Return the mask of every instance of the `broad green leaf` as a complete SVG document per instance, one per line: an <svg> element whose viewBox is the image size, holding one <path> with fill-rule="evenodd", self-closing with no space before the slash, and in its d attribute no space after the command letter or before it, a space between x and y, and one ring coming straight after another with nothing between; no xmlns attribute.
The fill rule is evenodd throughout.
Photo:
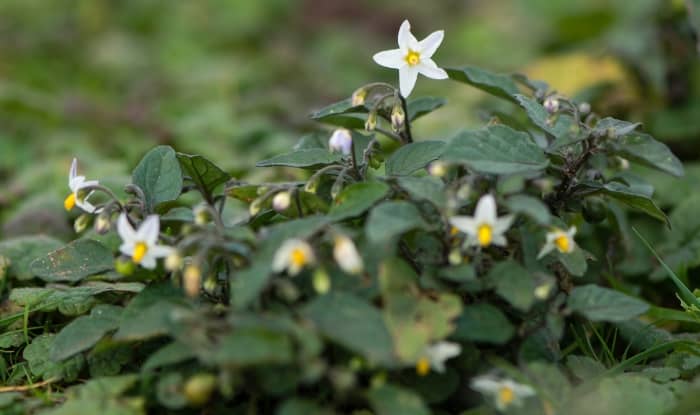
<svg viewBox="0 0 700 415"><path fill-rule="evenodd" d="M73 396L103 400L105 399L116 398L122 395L139 381L139 376L134 374L128 374L130 375L110 376L92 379L80 385L69 388L67 392L71 397Z"/></svg>
<svg viewBox="0 0 700 415"><path fill-rule="evenodd" d="M99 242L91 239L78 239L50 253L45 257L38 258L31 263L31 272L42 279L49 282L68 281L72 282L79 281L90 275L112 270L114 263L114 257L111 251Z"/></svg>
<svg viewBox="0 0 700 415"><path fill-rule="evenodd" d="M355 352L359 353L369 360L376 363L390 363L394 360L392 340L381 313L374 307L366 301L351 294L339 292L331 292L325 295L318 297L305 307L302 314L313 322L321 333L333 341Z"/></svg>
<svg viewBox="0 0 700 415"><path fill-rule="evenodd" d="M492 174L513 174L540 171L546 168L549 162L544 153L532 140L528 134L515 130L503 125L494 125L478 130L470 130L459 133L448 142L441 158L446 161L464 164L478 172Z"/></svg>
<svg viewBox="0 0 700 415"><path fill-rule="evenodd" d="M622 157L673 175L678 177L683 176L684 172L683 166L679 159L675 156L665 144L658 141L648 134L640 133L636 133L613 139L608 140L607 144L614 153Z"/></svg>
<svg viewBox="0 0 700 415"><path fill-rule="evenodd" d="M666 215L648 195L640 193L629 187L617 182L610 182L603 185L593 182L585 182L580 185L593 189L595 193L601 193L628 206L641 211L649 215L670 225L670 221Z"/></svg>
<svg viewBox="0 0 700 415"><path fill-rule="evenodd" d="M600 376L605 373L606 368L603 364L596 360L587 356L571 355L566 358L566 366L578 379L583 381Z"/></svg>
<svg viewBox="0 0 700 415"><path fill-rule="evenodd" d="M574 142L578 136L578 128L569 115L561 114L557 115L553 118L553 122L549 121L551 116L539 102L533 98L522 95L516 95L515 97L520 105L524 108L531 121L540 128L558 139L552 146L556 147Z"/></svg>
<svg viewBox="0 0 700 415"><path fill-rule="evenodd" d="M85 361L82 355L77 355L63 362L56 362L51 360L49 356L56 336L52 334L43 334L34 338L31 343L24 350L23 355L24 359L28 362L30 371L35 375L41 377L45 380L53 378L58 378L68 382L75 380L84 365Z"/></svg>
<svg viewBox="0 0 700 415"><path fill-rule="evenodd" d="M416 171L425 167L429 163L437 159L442 153L446 143L442 141L422 141L407 144L401 147L397 150L386 160L385 169L388 176L399 176L408 175Z"/></svg>
<svg viewBox="0 0 700 415"><path fill-rule="evenodd" d="M412 203L404 201L386 201L373 208L369 215L365 225L366 234L370 242L378 244L385 243L398 236L412 229L421 228L425 229L429 227L428 223L425 221L416 207Z"/></svg>
<svg viewBox="0 0 700 415"><path fill-rule="evenodd" d="M607 136L614 139L625 136L635 131L642 123L634 123L616 119L609 116L598 121L592 131L596 135L602 137Z"/></svg>
<svg viewBox="0 0 700 415"><path fill-rule="evenodd" d="M412 100L407 103L408 117L409 121L414 121L417 119L438 109L446 104L447 100L443 98L433 97L422 97Z"/></svg>
<svg viewBox="0 0 700 415"><path fill-rule="evenodd" d="M147 153L133 171L132 176L133 183L141 188L145 195L146 208L151 211L159 204L165 202L175 200L181 193L183 181L182 176L182 172L175 152L170 146L157 146Z"/></svg>
<svg viewBox="0 0 700 415"><path fill-rule="evenodd" d="M447 68L446 70L450 79L469 84L490 94L508 100L512 102L516 102L514 95L520 92L517 85L510 75L499 74L490 72L476 67L468 66L461 68Z"/></svg>
<svg viewBox="0 0 700 415"><path fill-rule="evenodd" d="M257 167L283 166L301 168L310 168L314 169L334 164L339 164L342 160L342 155L339 153L332 153L325 149L317 148L300 150L276 156L272 158L255 163Z"/></svg>
<svg viewBox="0 0 700 415"><path fill-rule="evenodd" d="M567 413L571 415L608 414L614 415L621 414L649 415L678 414L673 410L677 400L674 390L665 385L661 385L641 375L630 374L628 375L605 378L592 387L582 389L580 394L572 396L571 400L567 405Z"/></svg>
<svg viewBox="0 0 700 415"><path fill-rule="evenodd" d="M55 361L60 361L92 347L105 335L118 327L119 320L121 316L122 308L110 305L103 304L94 307L89 316L82 316L75 319L61 330L56 336L51 348L51 359Z"/></svg>
<svg viewBox="0 0 700 415"><path fill-rule="evenodd" d="M614 290L591 284L587 285L575 287L572 291L567 301L567 306L572 312L576 312L581 314L590 320L595 321L599 321L618 322L632 319L646 312L649 308L648 304L643 301Z"/></svg>
<svg viewBox="0 0 700 415"><path fill-rule="evenodd" d="M521 194L508 197L506 201L506 205L511 213L522 214L531 218L541 225L549 225L551 221L551 217L549 209L539 198Z"/></svg>
<svg viewBox="0 0 700 415"><path fill-rule="evenodd" d="M536 286L535 282L531 274L517 262L510 260L495 264L489 272L488 277L496 287L496 293L516 308L523 311L528 311L535 299L534 294Z"/></svg>
<svg viewBox="0 0 700 415"><path fill-rule="evenodd" d="M35 236L24 236L0 241L0 255L10 260L10 265L6 272L6 276L21 279L31 279L34 275L31 270L31 264L35 259L44 257L51 252L64 246L64 243L56 239L46 236L39 235Z"/></svg>
<svg viewBox="0 0 700 415"><path fill-rule="evenodd" d="M334 415L333 411L320 407L314 402L310 400L294 397L288 399L277 408L275 415Z"/></svg>
<svg viewBox="0 0 700 415"><path fill-rule="evenodd" d="M430 415L431 412L418 394L410 390L389 384L387 384L371 389L368 393L368 398L375 412L379 415Z"/></svg>
<svg viewBox="0 0 700 415"><path fill-rule="evenodd" d="M230 179L230 175L222 170L211 161L199 155L192 155L181 153L177 153L177 158L180 164L183 173L189 177L203 194L208 195L218 186Z"/></svg>
<svg viewBox="0 0 700 415"><path fill-rule="evenodd" d="M173 313L178 309L184 307L184 301L182 291L167 282L148 286L130 301L122 313L118 330L113 337L116 340L134 341L162 335L168 333L168 323Z"/></svg>
<svg viewBox="0 0 700 415"><path fill-rule="evenodd" d="M290 362L293 357L293 344L290 338L283 333L266 329L262 327L238 328L231 333L222 338L215 349L209 351L212 362L220 365L237 367L270 364L282 364Z"/></svg>
<svg viewBox="0 0 700 415"><path fill-rule="evenodd" d="M23 330L19 329L21 330L8 331L0 334L0 349L5 349L14 348L24 343L25 339L24 335Z"/></svg>
<svg viewBox="0 0 700 415"><path fill-rule="evenodd" d="M577 245L571 253L563 253L556 251L555 253L561 263L571 275L579 277L583 276L586 272L588 267L587 260L587 253L583 249L578 246Z"/></svg>
<svg viewBox="0 0 700 415"><path fill-rule="evenodd" d="M344 188L337 196L328 214L329 219L335 221L339 221L359 216L385 197L389 190L389 186L381 182L364 182L353 184Z"/></svg>
<svg viewBox="0 0 700 415"><path fill-rule="evenodd" d="M141 367L141 371L150 371L164 366L176 364L195 358L196 356L195 352L185 344L175 341L162 347L155 352L151 354Z"/></svg>
<svg viewBox="0 0 700 415"><path fill-rule="evenodd" d="M244 184L242 185L238 185L227 188L226 192L227 196L240 200L247 203L250 203L260 196L258 191L261 186Z"/></svg>
<svg viewBox="0 0 700 415"><path fill-rule="evenodd" d="M364 129L365 118L359 114L368 113L367 108L363 105L353 107L350 98L330 105L318 111L311 114L311 118L319 122L349 129Z"/></svg>
<svg viewBox="0 0 700 415"><path fill-rule="evenodd" d="M453 337L459 340L480 342L498 344L505 344L515 333L514 327L500 309L488 303L479 303L464 307L461 315L457 321L457 328Z"/></svg>
<svg viewBox="0 0 700 415"><path fill-rule="evenodd" d="M400 187L409 193L411 197L417 200L425 200L430 202L439 207L443 207L446 203L446 196L444 190L444 182L439 178L431 176L418 177L412 176L402 176L404 177L399 177L397 181Z"/></svg>

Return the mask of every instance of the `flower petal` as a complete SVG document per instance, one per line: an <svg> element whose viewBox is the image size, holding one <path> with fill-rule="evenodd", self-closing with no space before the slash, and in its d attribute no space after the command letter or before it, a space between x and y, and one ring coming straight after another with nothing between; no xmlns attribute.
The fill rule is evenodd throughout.
<svg viewBox="0 0 700 415"><path fill-rule="evenodd" d="M401 94L404 98L408 97L414 88L417 79L418 73L418 69L407 66L405 66L399 69L399 78L400 90Z"/></svg>
<svg viewBox="0 0 700 415"><path fill-rule="evenodd" d="M477 223L473 217L465 216L456 216L449 218L450 224L458 229L463 232L469 234L476 234L477 230Z"/></svg>
<svg viewBox="0 0 700 415"><path fill-rule="evenodd" d="M501 388L502 384L503 383L488 376L479 376L481 377L474 378L470 384L470 387L475 390L482 393L492 394L496 392Z"/></svg>
<svg viewBox="0 0 700 415"><path fill-rule="evenodd" d="M506 232L511 226L515 218L514 215L506 215L497 219L493 227L493 233L500 235Z"/></svg>
<svg viewBox="0 0 700 415"><path fill-rule="evenodd" d="M169 255L173 252L173 248L168 246L160 245L153 245L148 247L148 254L156 258L161 258L165 257Z"/></svg>
<svg viewBox="0 0 700 415"><path fill-rule="evenodd" d="M490 194L486 194L480 198L477 204L474 217L475 217L477 223L485 223L489 224L494 225L496 224L497 214L496 205L494 197Z"/></svg>
<svg viewBox="0 0 700 415"><path fill-rule="evenodd" d="M149 215L142 223L136 233L139 241L143 241L150 245L154 245L158 239L160 226L159 217L156 215Z"/></svg>
<svg viewBox="0 0 700 415"><path fill-rule="evenodd" d="M498 234L494 234L492 238L491 244L496 246L505 247L507 246L507 239L502 235Z"/></svg>
<svg viewBox="0 0 700 415"><path fill-rule="evenodd" d="M448 75L444 69L438 67L436 63L432 59L428 58L421 58L421 63L417 66L420 73L429 78L438 80L447 79Z"/></svg>
<svg viewBox="0 0 700 415"><path fill-rule="evenodd" d="M376 53L373 57L373 60L378 64L382 66L394 69L398 69L406 65L405 57L405 53L400 49L394 49L392 50L388 50Z"/></svg>
<svg viewBox="0 0 700 415"><path fill-rule="evenodd" d="M154 269L156 266L156 258L152 255L146 254L139 264L140 265L144 268L149 269Z"/></svg>
<svg viewBox="0 0 700 415"><path fill-rule="evenodd" d="M417 50L419 46L419 43L410 30L410 24L408 20L404 20L401 25L398 34L398 44L400 49L407 51L408 49Z"/></svg>
<svg viewBox="0 0 700 415"><path fill-rule="evenodd" d="M73 180L77 175L77 158L73 158L69 174L69 186L73 181Z"/></svg>
<svg viewBox="0 0 700 415"><path fill-rule="evenodd" d="M548 241L543 247L539 253L537 257L537 259L541 259L542 258L551 252L555 249L555 247L553 243Z"/></svg>
<svg viewBox="0 0 700 415"><path fill-rule="evenodd" d="M125 213L123 213L118 217L117 228L118 233L122 239L126 243L132 243L132 244L136 242L136 233L135 231L129 222L127 217ZM128 254L131 255L131 253Z"/></svg>
<svg viewBox="0 0 700 415"><path fill-rule="evenodd" d="M129 257L131 257L133 253L134 249L135 246L133 242L129 241L125 241L120 245L119 249L121 253Z"/></svg>
<svg viewBox="0 0 700 415"><path fill-rule="evenodd" d="M435 52L442 42L444 37L444 30L440 30L432 33L424 39L419 42L419 47L422 59L426 59L431 57Z"/></svg>

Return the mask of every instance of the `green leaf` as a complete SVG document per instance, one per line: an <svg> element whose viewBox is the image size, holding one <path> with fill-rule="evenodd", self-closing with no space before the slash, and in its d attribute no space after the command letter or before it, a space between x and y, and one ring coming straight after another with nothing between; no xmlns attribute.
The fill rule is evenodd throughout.
<svg viewBox="0 0 700 415"><path fill-rule="evenodd" d="M557 250L555 253L561 263L565 267L568 272L574 276L580 277L584 275L588 268L587 261L587 253L580 247L576 246L572 252L568 253L562 253Z"/></svg>
<svg viewBox="0 0 700 415"><path fill-rule="evenodd" d="M371 210L365 225L366 232L369 242L379 244L386 243L393 238L413 229L420 228L426 229L430 226L423 218L418 210L412 203L404 201L388 201L380 204Z"/></svg>
<svg viewBox="0 0 700 415"><path fill-rule="evenodd" d="M275 415L333 415L332 411L320 407L314 401L294 397L288 399L276 409Z"/></svg>
<svg viewBox="0 0 700 415"><path fill-rule="evenodd" d="M177 364L197 357L195 353L188 345L175 341L162 347L155 352L151 354L141 367L141 370L145 372L149 371L169 365Z"/></svg>
<svg viewBox="0 0 700 415"><path fill-rule="evenodd" d="M447 100L443 98L433 97L421 97L413 100L407 102L408 118L411 122L438 109L446 104Z"/></svg>
<svg viewBox="0 0 700 415"><path fill-rule="evenodd" d="M312 114L311 113L311 118L319 122L349 129L363 129L365 121L364 117L359 115L360 114L368 112L364 105L356 106L352 107L352 100L349 98L330 105Z"/></svg>
<svg viewBox="0 0 700 415"><path fill-rule="evenodd" d="M243 327L235 330L221 339L216 349L209 351L212 362L220 365L237 367L270 364L280 364L289 363L293 357L293 345L291 339L283 333L259 327Z"/></svg>
<svg viewBox="0 0 700 415"><path fill-rule="evenodd" d="M181 153L177 153L177 158L183 171L195 184L200 191L206 195L210 195L216 187L224 183L229 180L231 176L222 170L211 161L199 155L192 155Z"/></svg>
<svg viewBox="0 0 700 415"><path fill-rule="evenodd" d="M309 168L314 169L334 164L339 164L342 160L342 155L339 153L332 153L325 149L317 148L300 150L276 156L272 158L258 162L255 166L260 167L283 166L301 168Z"/></svg>
<svg viewBox="0 0 700 415"><path fill-rule="evenodd" d="M418 170L423 168L432 161L437 159L442 153L446 143L442 141L422 141L407 144L401 147L397 150L386 160L385 169L388 176L401 176L408 175Z"/></svg>
<svg viewBox="0 0 700 415"><path fill-rule="evenodd" d="M598 286L593 284L575 287L572 291L567 301L567 306L572 312L576 312L581 314L590 320L595 321L599 321L618 322L632 319L648 311L649 305L643 301L611 289Z"/></svg>
<svg viewBox="0 0 700 415"><path fill-rule="evenodd" d="M390 363L394 360L392 340L381 313L367 302L351 294L340 292L331 292L315 299L303 309L302 314L313 322L321 333L333 341L345 347L362 355L372 362L381 363Z"/></svg>
<svg viewBox="0 0 700 415"><path fill-rule="evenodd" d="M145 195L147 211L152 211L158 204L177 199L181 192L183 182L181 169L175 152L170 146L157 146L146 154L133 171L132 178L133 183L141 188Z"/></svg>
<svg viewBox="0 0 700 415"><path fill-rule="evenodd" d="M658 141L648 134L640 133L635 133L626 136L608 140L607 143L612 152L622 157L673 175L678 177L683 176L684 172L683 166L679 159L675 156L665 144Z"/></svg>
<svg viewBox="0 0 700 415"><path fill-rule="evenodd" d="M461 315L457 321L457 328L453 337L459 340L471 341L498 344L505 344L515 334L515 330L513 326L503 313L499 309L492 305L487 303L480 303L466 306L463 310Z"/></svg>
<svg viewBox="0 0 700 415"><path fill-rule="evenodd" d="M549 162L544 153L532 140L528 134L515 130L503 125L494 125L478 130L463 131L451 139L445 147L442 157L445 161L465 164L480 173L495 174L513 174L540 171L546 168Z"/></svg>
<svg viewBox="0 0 700 415"><path fill-rule="evenodd" d="M68 382L75 380L84 365L85 361L82 355L77 355L63 362L55 362L50 359L50 351L56 336L52 334L44 334L34 338L31 343L24 350L23 355L24 359L28 362L30 371L35 375L41 377L45 380L53 378L58 378Z"/></svg>
<svg viewBox="0 0 700 415"><path fill-rule="evenodd" d="M92 347L104 336L109 332L117 328L121 314L123 308L110 305L102 304L93 308L89 316L82 316L77 318L67 325L59 332L54 340L51 350L51 359L55 361L60 361Z"/></svg>
<svg viewBox="0 0 700 415"><path fill-rule="evenodd" d="M495 285L497 294L507 301L516 308L523 311L528 311L535 300L534 293L536 286L535 282L531 274L517 262L510 260L497 263L489 272L488 277Z"/></svg>
<svg viewBox="0 0 700 415"><path fill-rule="evenodd" d="M519 194L508 197L506 201L506 205L511 213L522 214L528 216L540 225L549 225L551 221L551 217L549 209L540 199L527 195Z"/></svg>
<svg viewBox="0 0 700 415"><path fill-rule="evenodd" d="M554 122L549 121L551 116L539 102L533 98L522 95L516 95L515 97L520 105L524 108L531 121L540 128L558 139L555 143L555 147L564 144L568 144L572 143L578 135L578 129L569 115L559 114L554 117Z"/></svg>
<svg viewBox="0 0 700 415"><path fill-rule="evenodd" d="M625 136L633 132L642 124L640 123L634 123L616 119L609 116L598 121L592 131L592 133L598 136L603 137L607 136L613 138L617 138Z"/></svg>
<svg viewBox="0 0 700 415"><path fill-rule="evenodd" d="M31 263L31 272L35 275L48 282L67 281L73 282L81 280L88 276L113 269L114 259L112 252L99 242L91 239L78 239L50 253L46 257L38 258Z"/></svg>
<svg viewBox="0 0 700 415"><path fill-rule="evenodd" d="M616 182L610 182L602 185L594 182L583 182L581 186L597 190L596 192L601 193L614 199L628 206L641 211L652 217L662 221L670 226L670 221L666 215L648 195L639 192L623 184Z"/></svg>
<svg viewBox="0 0 700 415"><path fill-rule="evenodd" d="M135 296L125 308L121 316L118 330L113 337L116 340L124 340L128 341L141 340L166 334L168 330L168 323L171 315L179 308L184 307L184 299L181 290L168 283L162 283L148 286Z"/></svg>
<svg viewBox="0 0 700 415"><path fill-rule="evenodd" d="M0 241L0 255L10 260L10 267L6 270L7 276L16 278L22 280L27 279L31 279L34 275L31 270L31 263L38 258L44 257L51 252L65 245L64 243L56 239L41 235L35 236L24 236Z"/></svg>
<svg viewBox="0 0 700 415"><path fill-rule="evenodd" d="M490 94L508 100L512 102L516 102L514 95L520 92L516 84L510 75L497 74L475 67L467 66L462 68L447 68L446 70L450 79L469 84Z"/></svg>
<svg viewBox="0 0 700 415"><path fill-rule="evenodd" d="M411 197L417 200L425 200L430 202L439 207L445 206L446 202L446 196L444 190L444 182L439 178L431 176L418 177L410 176L398 177L398 181L399 186L409 193Z"/></svg>
<svg viewBox="0 0 700 415"><path fill-rule="evenodd" d="M566 412L571 415L606 414L627 414L644 415L677 414L673 409L677 401L674 391L666 385L661 385L641 375L628 374L621 376L604 378L598 383L584 390L580 394L573 396L567 406L571 409Z"/></svg>
<svg viewBox="0 0 700 415"><path fill-rule="evenodd" d="M385 197L389 190L389 186L381 182L363 182L353 184L344 188L337 196L328 214L329 219L333 221L339 221L359 216Z"/></svg>
<svg viewBox="0 0 700 415"><path fill-rule="evenodd" d="M368 398L374 411L379 415L430 415L430 411L425 404L419 395L410 390L389 384L387 384L371 389L368 393Z"/></svg>

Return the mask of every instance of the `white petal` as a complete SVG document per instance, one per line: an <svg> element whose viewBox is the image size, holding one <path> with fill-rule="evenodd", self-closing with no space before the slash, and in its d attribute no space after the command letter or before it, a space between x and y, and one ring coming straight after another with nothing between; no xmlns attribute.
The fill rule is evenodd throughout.
<svg viewBox="0 0 700 415"><path fill-rule="evenodd" d="M455 216L448 219L450 224L458 229L463 232L469 234L477 234L477 223L473 217L465 216Z"/></svg>
<svg viewBox="0 0 700 415"><path fill-rule="evenodd" d="M441 373L445 371L445 361L450 359L459 355L461 351L461 346L457 343L442 341L428 347L426 353L430 359L431 365L436 371Z"/></svg>
<svg viewBox="0 0 700 415"><path fill-rule="evenodd" d="M157 215L149 215L142 223L137 231L137 236L138 240L143 241L150 245L154 245L158 238L160 225L159 218Z"/></svg>
<svg viewBox="0 0 700 415"><path fill-rule="evenodd" d="M273 259L272 270L277 273L281 272L288 267L290 254L293 249L295 244L294 240L286 240L277 250Z"/></svg>
<svg viewBox="0 0 700 415"><path fill-rule="evenodd" d="M144 268L149 269L154 269L156 266L156 259L154 256L146 254L144 257L141 261L139 265L140 265Z"/></svg>
<svg viewBox="0 0 700 415"><path fill-rule="evenodd" d="M438 67L436 63L432 59L428 58L421 58L420 64L417 67L420 73L429 78L438 80L447 79L448 75L444 69Z"/></svg>
<svg viewBox="0 0 700 415"><path fill-rule="evenodd" d="M419 46L419 43L410 30L410 24L408 20L404 20L400 27L398 34L398 45L402 50L407 51L408 49L417 50Z"/></svg>
<svg viewBox="0 0 700 415"><path fill-rule="evenodd" d="M96 210L95 206L88 202L86 197L81 201L76 194L75 199L76 197L75 204L86 213L94 213L97 211Z"/></svg>
<svg viewBox="0 0 700 415"><path fill-rule="evenodd" d="M120 236L125 243L132 243L132 244L136 242L136 233L135 231L129 222L127 217L125 213L122 213L118 219L117 226L117 230ZM127 254L131 256L131 253Z"/></svg>
<svg viewBox="0 0 700 415"><path fill-rule="evenodd" d="M482 223L491 224L492 226L496 224L497 215L495 199L491 194L486 194L480 198L477 204L474 217L478 223Z"/></svg>
<svg viewBox="0 0 700 415"><path fill-rule="evenodd" d="M424 39L419 42L419 47L422 59L430 58L435 52L442 42L444 37L444 30L440 30L432 33Z"/></svg>
<svg viewBox="0 0 700 415"><path fill-rule="evenodd" d="M496 246L506 247L507 245L507 240L503 235L499 234L494 234L492 237L491 245L492 244Z"/></svg>
<svg viewBox="0 0 700 415"><path fill-rule="evenodd" d="M99 181L95 180L84 181L84 176L81 184L80 185L80 189L88 187L91 187L99 185Z"/></svg>
<svg viewBox="0 0 700 415"><path fill-rule="evenodd" d="M497 392L501 387L502 383L490 377L485 376L474 378L470 384L471 388L482 393L492 394Z"/></svg>
<svg viewBox="0 0 700 415"><path fill-rule="evenodd" d="M497 219L493 227L493 233L500 235L506 232L510 228L515 217L512 215L506 215Z"/></svg>
<svg viewBox="0 0 700 415"><path fill-rule="evenodd" d="M418 74L417 69L409 66L405 66L399 69L399 78L400 90L401 94L404 98L408 97L414 88Z"/></svg>
<svg viewBox="0 0 700 415"><path fill-rule="evenodd" d="M77 175L77 158L73 158L69 174L69 185L71 184L73 180Z"/></svg>
<svg viewBox="0 0 700 415"><path fill-rule="evenodd" d="M517 397L522 398L533 396L536 394L535 390L530 386L513 382L509 382L509 385L514 392Z"/></svg>
<svg viewBox="0 0 700 415"><path fill-rule="evenodd" d="M160 245L152 245L148 247L148 252L146 252L155 258L161 258L165 257L169 255L173 252L173 248L168 246Z"/></svg>
<svg viewBox="0 0 700 415"><path fill-rule="evenodd" d="M74 176L69 179L69 186L71 190L71 191L76 192L81 189L84 185L85 177L83 176Z"/></svg>
<svg viewBox="0 0 700 415"><path fill-rule="evenodd" d="M573 239L577 232L577 230L576 226L572 226L568 229L567 233L570 238Z"/></svg>
<svg viewBox="0 0 700 415"><path fill-rule="evenodd" d="M540 259L545 256L551 252L555 249L555 247L553 243L548 241L543 247L539 253L536 259Z"/></svg>
<svg viewBox="0 0 700 415"><path fill-rule="evenodd" d="M400 49L394 49L392 50L388 50L376 53L373 57L373 60L378 64L382 66L394 69L398 69L406 65L405 57L406 53Z"/></svg>
<svg viewBox="0 0 700 415"><path fill-rule="evenodd" d="M121 253L127 256L132 257L133 253L135 247L133 242L129 241L126 241L120 245L119 249Z"/></svg>

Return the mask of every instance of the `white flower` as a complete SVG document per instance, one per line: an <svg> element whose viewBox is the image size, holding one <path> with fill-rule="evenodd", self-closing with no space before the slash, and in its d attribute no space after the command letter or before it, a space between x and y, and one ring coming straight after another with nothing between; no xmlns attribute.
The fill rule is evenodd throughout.
<svg viewBox="0 0 700 415"><path fill-rule="evenodd" d="M340 128L335 130L330 138L328 143L329 149L333 152L339 152L345 155L351 154L352 148L352 136L350 131L344 128Z"/></svg>
<svg viewBox="0 0 700 415"><path fill-rule="evenodd" d="M334 238L334 244L333 255L335 260L343 271L349 274L360 274L363 270L364 266L362 257L360 256L354 243L349 237L343 235L339 235Z"/></svg>
<svg viewBox="0 0 700 415"><path fill-rule="evenodd" d="M77 175L77 159L74 158L70 169L69 178L69 187L71 192L64 201L64 206L67 211L70 211L76 205L84 211L88 213L96 213L96 208L91 204L87 200L94 192L82 190L88 187L99 185L99 181L93 180L87 181L85 177Z"/></svg>
<svg viewBox="0 0 700 415"><path fill-rule="evenodd" d="M431 58L443 40L444 34L442 30L433 32L427 37L419 42L410 31L410 23L405 19L399 29L398 38L398 49L383 51L378 53L373 56L374 61L381 66L399 70L400 91L402 96L408 97L412 91L419 73L429 78L436 79L448 79L447 73L434 62Z"/></svg>
<svg viewBox="0 0 700 415"><path fill-rule="evenodd" d="M571 253L575 248L575 242L573 238L576 233L576 227L572 226L566 231L559 228L555 228L546 234L546 242L542 249L538 255L538 259L543 257L555 249L562 253Z"/></svg>
<svg viewBox="0 0 700 415"><path fill-rule="evenodd" d="M527 385L520 384L508 379L499 380L489 376L481 376L472 380L471 384L471 388L484 394L490 395L494 398L495 406L499 411L503 411L512 405L521 406L523 399L535 395L534 389Z"/></svg>
<svg viewBox="0 0 700 415"><path fill-rule="evenodd" d="M289 239L283 243L277 251L274 257L272 267L272 271L279 273L285 270L292 276L296 275L307 265L316 261L311 246L305 241L298 239Z"/></svg>
<svg viewBox="0 0 700 415"><path fill-rule="evenodd" d="M423 355L418 361L416 365L416 370L418 374L422 376L427 375L431 368L439 373L444 373L445 369L445 362L450 359L457 356L461 353L461 346L457 343L445 341L441 341L428 346L427 346L423 353Z"/></svg>
<svg viewBox="0 0 700 415"><path fill-rule="evenodd" d="M488 194L481 197L477 204L474 217L464 216L455 216L449 219L450 223L455 227L469 236L467 244L485 247L490 245L507 246L507 241L504 234L511 225L514 218L511 214L498 218L495 200L492 195Z"/></svg>
<svg viewBox="0 0 700 415"><path fill-rule="evenodd" d="M122 213L118 219L117 228L119 234L123 241L120 247L120 251L124 254L131 257L134 263L139 264L145 268L150 269L156 268L156 258L166 257L174 250L170 247L157 245L160 224L158 215L149 215L135 231L131 225L125 213Z"/></svg>

